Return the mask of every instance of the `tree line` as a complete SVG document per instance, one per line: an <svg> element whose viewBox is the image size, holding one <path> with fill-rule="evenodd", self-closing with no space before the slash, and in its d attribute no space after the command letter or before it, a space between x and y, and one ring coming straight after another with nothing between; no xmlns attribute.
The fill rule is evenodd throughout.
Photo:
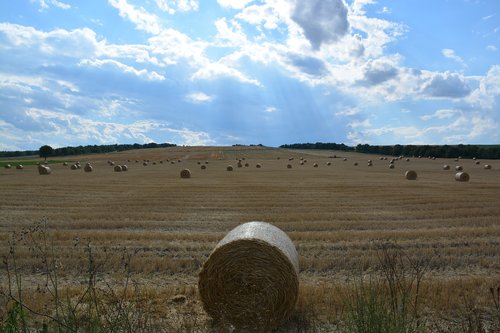
<svg viewBox="0 0 500 333"><path fill-rule="evenodd" d="M448 158L454 158L461 157L465 158L500 159L500 145L464 145L462 144L456 145L377 145L359 144L355 147L342 144L330 143L318 143L304 143L288 144L280 146L280 148L301 149L322 149L348 151L353 151L363 153L398 156L404 156Z"/></svg>
<svg viewBox="0 0 500 333"><path fill-rule="evenodd" d="M154 143L140 144L134 143L136 144L123 144L101 145L91 145L71 147L71 146L53 149L53 148L47 145L42 146L39 150L13 151L0 151L0 157L16 157L38 155L41 157L49 157L66 156L88 154L97 154L102 153L117 152L136 149L159 148L163 148L176 146L175 144L167 143Z"/></svg>

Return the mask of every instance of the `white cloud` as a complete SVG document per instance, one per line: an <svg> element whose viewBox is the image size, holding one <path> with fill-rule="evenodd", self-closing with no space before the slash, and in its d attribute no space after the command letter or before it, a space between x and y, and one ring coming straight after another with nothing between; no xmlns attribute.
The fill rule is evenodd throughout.
<svg viewBox="0 0 500 333"><path fill-rule="evenodd" d="M108 0L109 4L119 10L119 15L123 18L127 19L136 25L137 30L142 30L151 34L159 34L161 31L161 26L159 18L155 15L148 12L142 7L137 8L126 1L128 0Z"/></svg>
<svg viewBox="0 0 500 333"><path fill-rule="evenodd" d="M192 75L192 80L213 80L221 78L230 78L235 79L243 83L255 85L261 87L261 83L257 80L249 78L241 72L234 68L228 66L221 62L216 62L207 64Z"/></svg>
<svg viewBox="0 0 500 333"><path fill-rule="evenodd" d="M406 108L404 108L400 110L402 111L400 112L405 113L411 113L411 110Z"/></svg>
<svg viewBox="0 0 500 333"><path fill-rule="evenodd" d="M194 93L193 93L186 95L186 100L193 103L207 103L213 101L215 97L210 95L208 95L202 92L196 92Z"/></svg>
<svg viewBox="0 0 500 333"><path fill-rule="evenodd" d="M216 38L222 42L219 46L230 47L234 47L243 45L247 43L247 39L245 34L242 30L241 25L237 21L233 20L229 21L225 18L221 18L215 22L217 33Z"/></svg>
<svg viewBox="0 0 500 333"><path fill-rule="evenodd" d="M81 66L88 66L100 68L115 68L119 70L124 73L132 74L143 79L154 81L161 81L166 80L164 76L154 71L149 71L144 69L140 70L128 65L122 63L115 60L107 59L103 60L97 59L82 59L79 64Z"/></svg>
<svg viewBox="0 0 500 333"><path fill-rule="evenodd" d="M253 1L254 0L217 0L218 4L222 7L227 8L240 9L244 8L247 4Z"/></svg>
<svg viewBox="0 0 500 333"><path fill-rule="evenodd" d="M488 45L486 48L487 50L495 52L496 50L497 52L497 47L494 45Z"/></svg>
<svg viewBox="0 0 500 333"><path fill-rule="evenodd" d="M212 139L208 133L204 132L198 132L187 129L186 128L180 129L165 128L163 131L173 133L179 136L183 140L175 141L174 139L173 143L182 144L190 146L200 146L213 145L217 143Z"/></svg>
<svg viewBox="0 0 500 333"><path fill-rule="evenodd" d="M460 113L460 111L452 109L440 109L442 110L438 110L432 114L428 115L424 115L419 118L423 120L426 121L433 119L448 119L453 117Z"/></svg>
<svg viewBox="0 0 500 333"><path fill-rule="evenodd" d="M486 76L479 78L479 87L473 91L470 95L468 100L472 105L479 106L486 109L493 109L496 104L495 100L500 96L500 65L493 65L489 70Z"/></svg>
<svg viewBox="0 0 500 333"><path fill-rule="evenodd" d="M449 59L453 60L458 63L462 65L462 66L466 66L466 65L463 59L457 55L456 55L454 50L445 48L446 49L442 49L442 52L443 56Z"/></svg>
<svg viewBox="0 0 500 333"><path fill-rule="evenodd" d="M356 115L360 113L360 111L358 108L354 107L350 108L347 108L342 110L335 113L336 116L352 116Z"/></svg>
<svg viewBox="0 0 500 333"><path fill-rule="evenodd" d="M278 111L279 110L275 107L271 106L267 106L264 110L264 112L269 113L274 113Z"/></svg>
<svg viewBox="0 0 500 333"><path fill-rule="evenodd" d="M348 10L343 0L309 0L307 1L297 1L292 16L293 20L302 27L305 35L314 49L319 49L322 44L329 44L338 40L348 33L349 29L349 23L347 18Z"/></svg>
<svg viewBox="0 0 500 333"><path fill-rule="evenodd" d="M57 0L30 0L30 2L34 3L38 3L40 7L40 11L42 11L46 9L49 9L51 5L60 9L66 10L71 9L71 5L65 3Z"/></svg>
<svg viewBox="0 0 500 333"><path fill-rule="evenodd" d="M166 12L170 14L174 14L177 11L181 12L196 11L199 9L199 0L156 0L157 7Z"/></svg>
<svg viewBox="0 0 500 333"><path fill-rule="evenodd" d="M363 120L355 120L349 123L348 126L354 129L361 127L371 127L371 124L369 119L365 119Z"/></svg>

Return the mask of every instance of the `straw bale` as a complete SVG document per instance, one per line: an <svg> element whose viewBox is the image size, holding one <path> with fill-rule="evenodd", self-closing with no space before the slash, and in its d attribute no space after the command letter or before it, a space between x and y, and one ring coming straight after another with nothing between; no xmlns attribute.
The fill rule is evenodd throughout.
<svg viewBox="0 0 500 333"><path fill-rule="evenodd" d="M462 171L463 170L462 166L456 166L455 169L457 171Z"/></svg>
<svg viewBox="0 0 500 333"><path fill-rule="evenodd" d="M122 170L123 171L125 172L128 171L128 166L127 165L123 165L121 166Z"/></svg>
<svg viewBox="0 0 500 333"><path fill-rule="evenodd" d="M9 164L6 164L4 167L7 169L9 169L13 167Z"/></svg>
<svg viewBox="0 0 500 333"><path fill-rule="evenodd" d="M469 174L465 172L459 172L455 174L455 180L457 181L464 182L468 182L470 178Z"/></svg>
<svg viewBox="0 0 500 333"><path fill-rule="evenodd" d="M114 171L117 172L121 172L122 171L122 167L120 165L116 165L114 168Z"/></svg>
<svg viewBox="0 0 500 333"><path fill-rule="evenodd" d="M143 164L143 166L148 166L148 162L144 161Z"/></svg>
<svg viewBox="0 0 500 333"><path fill-rule="evenodd" d="M21 170L24 168L23 165L20 164L16 166L16 169Z"/></svg>
<svg viewBox="0 0 500 333"><path fill-rule="evenodd" d="M206 169L206 165L201 165L201 169L204 170Z"/></svg>
<svg viewBox="0 0 500 333"><path fill-rule="evenodd" d="M191 178L191 171L188 169L183 169L180 174L180 177L183 178Z"/></svg>
<svg viewBox="0 0 500 333"><path fill-rule="evenodd" d="M232 165L228 165L226 169L228 171L233 171L233 166Z"/></svg>
<svg viewBox="0 0 500 333"><path fill-rule="evenodd" d="M68 166L68 162L64 162L63 165L64 166Z"/></svg>
<svg viewBox="0 0 500 333"><path fill-rule="evenodd" d="M243 167L243 164L240 162L238 162L237 167L239 168Z"/></svg>
<svg viewBox="0 0 500 333"><path fill-rule="evenodd" d="M79 167L75 164L72 164L70 168L72 170L77 170L78 168Z"/></svg>
<svg viewBox="0 0 500 333"><path fill-rule="evenodd" d="M245 165L245 167L249 167L249 163L245 163L244 167Z"/></svg>
<svg viewBox="0 0 500 333"><path fill-rule="evenodd" d="M478 165L480 164L480 161L475 161L475 164Z"/></svg>
<svg viewBox="0 0 500 333"><path fill-rule="evenodd" d="M450 166L448 165L443 165L443 170L450 170Z"/></svg>
<svg viewBox="0 0 500 333"><path fill-rule="evenodd" d="M39 165L38 167L38 171L40 175L47 175L51 174L51 170L50 167L43 165Z"/></svg>
<svg viewBox="0 0 500 333"><path fill-rule="evenodd" d="M292 165L291 164L287 164L287 168L290 169L292 169Z"/></svg>
<svg viewBox="0 0 500 333"><path fill-rule="evenodd" d="M358 166L358 163L356 162L355 161L353 165L355 166Z"/></svg>
<svg viewBox="0 0 500 333"><path fill-rule="evenodd" d="M221 323L232 326L238 331L250 331L267 332L272 330L287 320L294 309L297 300L299 285L298 275L299 269L298 254L290 238L281 230L270 224L262 222L250 222L240 225L231 231L219 242L202 268L199 274L198 288L204 308L210 316Z"/></svg>
<svg viewBox="0 0 500 333"><path fill-rule="evenodd" d="M415 180L417 179L417 175L416 171L412 170L409 170L405 172L405 178L408 180Z"/></svg>
<svg viewBox="0 0 500 333"><path fill-rule="evenodd" d="M93 168L90 163L86 163L85 168L84 166L84 171L87 172L92 172L93 170Z"/></svg>
<svg viewBox="0 0 500 333"><path fill-rule="evenodd" d="M262 166L259 162L257 165L256 163L256 168L261 168Z"/></svg>
<svg viewBox="0 0 500 333"><path fill-rule="evenodd" d="M319 164L315 163L314 162L313 167L317 168L319 166L317 165Z"/></svg>
<svg viewBox="0 0 500 333"><path fill-rule="evenodd" d="M485 169L489 170L492 169L492 166L488 164L485 164L484 166L484 170Z"/></svg>
<svg viewBox="0 0 500 333"><path fill-rule="evenodd" d="M392 169L396 168L395 167L394 164L390 163L392 164L389 164L389 168Z"/></svg>
<svg viewBox="0 0 500 333"><path fill-rule="evenodd" d="M331 162L326 162L328 163L325 165L330 166L333 164Z"/></svg>
<svg viewBox="0 0 500 333"><path fill-rule="evenodd" d="M347 158L344 158L343 161L347 161Z"/></svg>

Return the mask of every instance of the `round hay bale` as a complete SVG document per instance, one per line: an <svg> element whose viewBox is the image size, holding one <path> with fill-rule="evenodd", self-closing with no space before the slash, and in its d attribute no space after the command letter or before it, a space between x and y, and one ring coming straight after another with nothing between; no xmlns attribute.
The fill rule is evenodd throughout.
<svg viewBox="0 0 500 333"><path fill-rule="evenodd" d="M121 166L122 170L123 171L125 172L128 171L128 166L127 165L123 165Z"/></svg>
<svg viewBox="0 0 500 333"><path fill-rule="evenodd" d="M488 164L485 164L484 166L484 170L485 169L489 170L492 169L492 166Z"/></svg>
<svg viewBox="0 0 500 333"><path fill-rule="evenodd" d="M415 180L417 179L417 175L416 171L412 170L409 170L405 172L405 178L408 180Z"/></svg>
<svg viewBox="0 0 500 333"><path fill-rule="evenodd" d="M292 157L291 157L287 160L292 161L295 159Z"/></svg>
<svg viewBox="0 0 500 333"><path fill-rule="evenodd" d="M287 168L290 169L292 169L292 165L291 164L287 164Z"/></svg>
<svg viewBox="0 0 500 333"><path fill-rule="evenodd" d="M369 167L371 167L373 165L372 162L368 162L367 165Z"/></svg>
<svg viewBox="0 0 500 333"><path fill-rule="evenodd" d="M463 170L462 166L456 166L455 169L457 171L462 171Z"/></svg>
<svg viewBox="0 0 500 333"><path fill-rule="evenodd" d="M410 162L410 159L408 158L406 158L406 162Z"/></svg>
<svg viewBox="0 0 500 333"><path fill-rule="evenodd" d="M51 171L50 167L42 165L39 165L38 167L38 171L40 175L47 175L51 174Z"/></svg>
<svg viewBox="0 0 500 333"><path fill-rule="evenodd" d="M233 326L236 330L266 332L273 330L289 318L294 309L297 300L299 285L298 274L299 268L297 251L289 237L281 230L270 224L262 222L250 222L241 225L229 232L217 245L203 266L199 274L198 288L204 308L211 317L222 323Z"/></svg>
<svg viewBox="0 0 500 333"><path fill-rule="evenodd" d="M191 171L188 169L183 169L180 174L180 177L183 178L191 178Z"/></svg>
<svg viewBox="0 0 500 333"><path fill-rule="evenodd" d="M90 163L86 163L85 168L84 166L84 171L87 172L92 172L93 170L93 168Z"/></svg>
<svg viewBox="0 0 500 333"><path fill-rule="evenodd" d="M158 163L154 162L151 164L155 165Z"/></svg>
<svg viewBox="0 0 500 333"><path fill-rule="evenodd" d="M5 167L5 169L10 169L13 167L9 164L7 164L3 167Z"/></svg>
<svg viewBox="0 0 500 333"><path fill-rule="evenodd" d="M476 157L473 157L473 160L476 161Z"/></svg>
<svg viewBox="0 0 500 333"><path fill-rule="evenodd" d="M115 163L113 162L108 163L111 165L109 166L115 166Z"/></svg>
<svg viewBox="0 0 500 333"><path fill-rule="evenodd" d="M333 164L331 162L327 162L326 164L327 166L331 166Z"/></svg>
<svg viewBox="0 0 500 333"><path fill-rule="evenodd" d="M453 161L458 162L460 160L457 158Z"/></svg>
<svg viewBox="0 0 500 333"><path fill-rule="evenodd" d="M278 155L277 160L280 160L280 157Z"/></svg>
<svg viewBox="0 0 500 333"><path fill-rule="evenodd" d="M372 160L370 159L367 160L368 163L372 163Z"/></svg>
<svg viewBox="0 0 500 333"><path fill-rule="evenodd" d="M470 178L469 174L465 172L459 172L455 174L455 180L457 181L464 182L468 182Z"/></svg>
<svg viewBox="0 0 500 333"><path fill-rule="evenodd" d="M22 170L24 168L23 165L20 164L16 166L17 171L18 170Z"/></svg>
<svg viewBox="0 0 500 333"><path fill-rule="evenodd" d="M205 161L205 164L209 164L209 162L207 161Z"/></svg>
<svg viewBox="0 0 500 333"><path fill-rule="evenodd" d="M179 163L181 163L181 160L179 159L176 161Z"/></svg>
<svg viewBox="0 0 500 333"><path fill-rule="evenodd" d="M318 164L316 163L314 163L313 166L314 168L318 168Z"/></svg>
<svg viewBox="0 0 500 333"><path fill-rule="evenodd" d="M443 170L450 170L450 166L448 165L443 165Z"/></svg>
<svg viewBox="0 0 500 333"><path fill-rule="evenodd" d="M70 168L72 170L77 170L78 168L79 167L75 164L72 164Z"/></svg>
<svg viewBox="0 0 500 333"><path fill-rule="evenodd" d="M262 166L259 162L257 165L256 163L256 168L261 168Z"/></svg>
<svg viewBox="0 0 500 333"><path fill-rule="evenodd" d="M138 163L140 161L136 160L135 159L135 163Z"/></svg>
<svg viewBox="0 0 500 333"><path fill-rule="evenodd" d="M163 164L163 160L160 160L159 163L162 164Z"/></svg>
<svg viewBox="0 0 500 333"><path fill-rule="evenodd" d="M199 161L196 163L199 165L201 165L201 162Z"/></svg>
<svg viewBox="0 0 500 333"><path fill-rule="evenodd" d="M355 161L353 165L355 166L358 166L358 163L356 162Z"/></svg>
<svg viewBox="0 0 500 333"><path fill-rule="evenodd" d="M233 166L232 165L228 165L226 169L228 171L233 171Z"/></svg>
<svg viewBox="0 0 500 333"><path fill-rule="evenodd" d="M143 166L148 166L148 162L144 161L143 164Z"/></svg>
<svg viewBox="0 0 500 333"><path fill-rule="evenodd" d="M395 165L393 164L389 164L389 168L392 169L396 168L395 167Z"/></svg>
<svg viewBox="0 0 500 333"><path fill-rule="evenodd" d="M480 164L480 161L475 161L475 164L478 165Z"/></svg>
<svg viewBox="0 0 500 333"><path fill-rule="evenodd" d="M304 162L302 161L301 160L300 165L304 165Z"/></svg>
<svg viewBox="0 0 500 333"><path fill-rule="evenodd" d="M344 158L343 161L347 161L347 158Z"/></svg>
<svg viewBox="0 0 500 333"><path fill-rule="evenodd" d="M245 167L249 167L249 163L245 163L244 167L245 165Z"/></svg>
<svg viewBox="0 0 500 333"><path fill-rule="evenodd" d="M121 172L122 171L122 167L120 165L116 165L114 168L114 171L117 172Z"/></svg>
<svg viewBox="0 0 500 333"><path fill-rule="evenodd" d="M206 165L201 165L201 169L204 170L206 169Z"/></svg>
<svg viewBox="0 0 500 333"><path fill-rule="evenodd" d="M384 157L381 157L378 159L383 160L384 160Z"/></svg>
<svg viewBox="0 0 500 333"><path fill-rule="evenodd" d="M68 162L64 162L63 165L64 166L68 166Z"/></svg>
<svg viewBox="0 0 500 333"><path fill-rule="evenodd" d="M243 164L240 162L238 162L237 167L239 168L243 167Z"/></svg>
<svg viewBox="0 0 500 333"><path fill-rule="evenodd" d="M174 161L169 162L173 165L174 163L175 165L175 161Z"/></svg>

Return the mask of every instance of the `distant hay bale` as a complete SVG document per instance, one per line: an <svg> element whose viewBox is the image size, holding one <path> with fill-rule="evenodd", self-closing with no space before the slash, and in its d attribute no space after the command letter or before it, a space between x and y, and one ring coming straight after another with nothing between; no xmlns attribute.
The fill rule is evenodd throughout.
<svg viewBox="0 0 500 333"><path fill-rule="evenodd" d="M243 161L247 159L245 158L244 156L242 159Z"/></svg>
<svg viewBox="0 0 500 333"><path fill-rule="evenodd" d="M476 157L471 158L475 161L476 161Z"/></svg>
<svg viewBox="0 0 500 333"><path fill-rule="evenodd" d="M455 166L455 170L458 171L462 171L463 169L463 167L461 166Z"/></svg>
<svg viewBox="0 0 500 333"><path fill-rule="evenodd" d="M249 163L245 163L244 167L245 165L245 167L249 167Z"/></svg>
<svg viewBox="0 0 500 333"><path fill-rule="evenodd" d="M287 164L287 168L290 169L292 169L292 165L291 164Z"/></svg>
<svg viewBox="0 0 500 333"><path fill-rule="evenodd" d="M177 162L180 163L182 162L181 159L178 159Z"/></svg>
<svg viewBox="0 0 500 333"><path fill-rule="evenodd" d="M313 166L314 168L318 168L318 164L316 163L314 163Z"/></svg>
<svg viewBox="0 0 500 333"><path fill-rule="evenodd" d="M306 163L307 163L307 159L304 159L303 162Z"/></svg>
<svg viewBox="0 0 500 333"><path fill-rule="evenodd" d="M492 166L488 164L485 164L484 166L484 170L485 169L489 170L492 169Z"/></svg>
<svg viewBox="0 0 500 333"><path fill-rule="evenodd" d="M191 171L188 169L183 169L180 174L180 177L183 178L191 178Z"/></svg>
<svg viewBox="0 0 500 333"><path fill-rule="evenodd" d="M281 230L270 224L262 222L250 222L241 225L230 231L216 246L203 266L199 274L198 288L204 309L211 317L220 322L232 326L238 331L268 332L276 328L291 316L298 298L299 282L298 276L299 268L298 254L290 238Z"/></svg>
<svg viewBox="0 0 500 333"><path fill-rule="evenodd" d="M443 170L450 170L450 166L448 165L443 165Z"/></svg>
<svg viewBox="0 0 500 333"><path fill-rule="evenodd" d="M160 160L159 163L162 164L163 164L163 160Z"/></svg>
<svg viewBox="0 0 500 333"><path fill-rule="evenodd" d="M373 163L372 162L368 162L367 165L369 167L373 166Z"/></svg>
<svg viewBox="0 0 500 333"><path fill-rule="evenodd" d="M287 160L292 161L295 159L292 157L291 157Z"/></svg>
<svg viewBox="0 0 500 333"><path fill-rule="evenodd" d="M280 157L278 155L277 160L280 160Z"/></svg>
<svg viewBox="0 0 500 333"><path fill-rule="evenodd" d="M395 167L395 165L393 164L389 164L389 168L392 169L396 168Z"/></svg>
<svg viewBox="0 0 500 333"><path fill-rule="evenodd" d="M209 164L209 161L205 161L205 164Z"/></svg>
<svg viewBox="0 0 500 333"><path fill-rule="evenodd" d="M481 162L476 160L475 163L477 165L481 164L479 163Z"/></svg>
<svg viewBox="0 0 500 333"><path fill-rule="evenodd" d="M256 168L261 168L262 166L259 162L257 165L256 163Z"/></svg>
<svg viewBox="0 0 500 333"><path fill-rule="evenodd" d="M68 166L68 162L64 162L63 165L64 166Z"/></svg>
<svg viewBox="0 0 500 333"><path fill-rule="evenodd" d="M84 168L84 172L92 172L93 170L93 168L90 163L86 163L85 167Z"/></svg>
<svg viewBox="0 0 500 333"><path fill-rule="evenodd" d="M122 165L121 167L123 172L127 172L128 170L128 166L126 165Z"/></svg>
<svg viewBox="0 0 500 333"><path fill-rule="evenodd" d="M470 178L469 174L465 172L459 172L455 174L455 180L457 181L464 182L468 182Z"/></svg>
<svg viewBox="0 0 500 333"><path fill-rule="evenodd" d="M405 178L408 180L415 180L417 179L417 175L416 171L412 170L409 170L405 172Z"/></svg>
<svg viewBox="0 0 500 333"><path fill-rule="evenodd" d="M300 165L304 165L304 162L302 161L301 160Z"/></svg>
<svg viewBox="0 0 500 333"><path fill-rule="evenodd" d="M196 163L199 165L202 163L199 161Z"/></svg>
<svg viewBox="0 0 500 333"><path fill-rule="evenodd" d="M4 167L4 168L9 169L13 168L12 167L10 164L6 164Z"/></svg>
<svg viewBox="0 0 500 333"><path fill-rule="evenodd" d="M51 170L50 167L43 165L39 165L38 167L38 171L40 175L47 175L51 174Z"/></svg>
<svg viewBox="0 0 500 333"><path fill-rule="evenodd" d="M238 162L237 167L239 168L243 167L243 164L240 162Z"/></svg>
<svg viewBox="0 0 500 333"><path fill-rule="evenodd" d="M232 165L228 165L226 169L228 171L233 171L233 166Z"/></svg>
<svg viewBox="0 0 500 333"><path fill-rule="evenodd" d="M174 161L169 162L173 165L174 163L175 165L175 161Z"/></svg>
<svg viewBox="0 0 500 333"><path fill-rule="evenodd" d="M72 164L70 168L72 170L77 170L78 168L79 167L75 164Z"/></svg>
<svg viewBox="0 0 500 333"><path fill-rule="evenodd" d="M154 162L151 164L155 165L158 163Z"/></svg>
<svg viewBox="0 0 500 333"><path fill-rule="evenodd" d="M406 162L410 162L410 159L408 158L406 158Z"/></svg>
<svg viewBox="0 0 500 333"><path fill-rule="evenodd" d="M384 160L384 157L381 157L378 159L383 160Z"/></svg>
<svg viewBox="0 0 500 333"><path fill-rule="evenodd" d="M201 169L204 170L206 169L206 165L201 165Z"/></svg>
<svg viewBox="0 0 500 333"><path fill-rule="evenodd" d="M326 164L327 166L331 166L333 164L331 162L327 162Z"/></svg>
<svg viewBox="0 0 500 333"><path fill-rule="evenodd" d="M347 158L344 158L343 161L347 161Z"/></svg>
<svg viewBox="0 0 500 333"><path fill-rule="evenodd" d="M23 165L20 164L16 166L16 169L21 170L24 168Z"/></svg>
<svg viewBox="0 0 500 333"><path fill-rule="evenodd" d="M372 160L370 159L367 160L368 163L372 163Z"/></svg>
<svg viewBox="0 0 500 333"><path fill-rule="evenodd" d="M355 166L358 166L358 163L356 162L355 161L353 165Z"/></svg>
<svg viewBox="0 0 500 333"><path fill-rule="evenodd" d="M121 172L122 171L122 167L120 165L116 165L114 168L114 171L117 172Z"/></svg>
<svg viewBox="0 0 500 333"><path fill-rule="evenodd" d="M333 155L333 158L337 158L337 156L335 155Z"/></svg>
<svg viewBox="0 0 500 333"><path fill-rule="evenodd" d="M136 160L135 159L135 163L138 163L140 161Z"/></svg>
<svg viewBox="0 0 500 333"><path fill-rule="evenodd" d="M460 160L457 158L455 158L454 161L457 162Z"/></svg>
<svg viewBox="0 0 500 333"><path fill-rule="evenodd" d="M143 164L143 166L148 166L148 162L144 161Z"/></svg>
<svg viewBox="0 0 500 333"><path fill-rule="evenodd" d="M432 160L436 160L436 157L432 157Z"/></svg>

